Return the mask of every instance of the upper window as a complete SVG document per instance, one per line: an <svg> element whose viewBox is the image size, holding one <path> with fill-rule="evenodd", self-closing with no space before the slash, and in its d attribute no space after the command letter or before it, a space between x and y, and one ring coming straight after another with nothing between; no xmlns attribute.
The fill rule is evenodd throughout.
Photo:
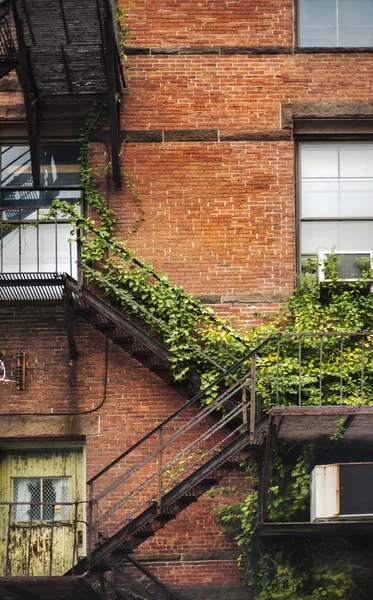
<svg viewBox="0 0 373 600"><path fill-rule="evenodd" d="M299 46L304 47L368 47L373 46L373 0L299 0Z"/></svg>
<svg viewBox="0 0 373 600"><path fill-rule="evenodd" d="M79 146L75 144L50 144L41 146L40 157L40 188L33 188L30 148L25 145L4 145L0 146L1 187L0 198L0 272L21 273L32 272L67 273L77 278L77 245L69 243L71 227L63 213L49 219L49 209L54 199L64 200L73 203L80 202L80 188Z"/></svg>
<svg viewBox="0 0 373 600"><path fill-rule="evenodd" d="M321 250L334 250L338 252L367 251L373 250L373 144L344 143L334 144L305 143L300 146L300 249L302 259L314 257Z"/></svg>

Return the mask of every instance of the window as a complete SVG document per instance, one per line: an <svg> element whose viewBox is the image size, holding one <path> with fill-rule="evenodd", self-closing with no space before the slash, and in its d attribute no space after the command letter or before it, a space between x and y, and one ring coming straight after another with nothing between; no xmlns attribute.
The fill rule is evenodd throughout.
<svg viewBox="0 0 373 600"><path fill-rule="evenodd" d="M365 252L373 250L373 143L324 143L302 143L300 147L300 252L302 260L313 257L321 250L334 250L340 252Z"/></svg>
<svg viewBox="0 0 373 600"><path fill-rule="evenodd" d="M373 0L298 0L299 18L299 46L304 47L368 47L373 46Z"/></svg>
<svg viewBox="0 0 373 600"><path fill-rule="evenodd" d="M67 273L76 277L77 269L77 253L76 244L69 244L71 226L62 214L54 219L46 218L53 200L57 198L72 203L79 202L81 195L79 188L80 177L79 166L79 147L75 145L61 145L52 144L42 146L40 158L41 180L40 190L26 190L33 187L30 151L27 145L1 145L1 182L2 190L0 194L0 253L1 259L0 272L20 273L31 272Z"/></svg>
<svg viewBox="0 0 373 600"><path fill-rule="evenodd" d="M44 478L15 478L13 481L13 501L21 504L15 504L14 509L14 520L23 522L28 521L56 521L69 520L69 505L58 505L70 501L69 490L69 479L66 477Z"/></svg>

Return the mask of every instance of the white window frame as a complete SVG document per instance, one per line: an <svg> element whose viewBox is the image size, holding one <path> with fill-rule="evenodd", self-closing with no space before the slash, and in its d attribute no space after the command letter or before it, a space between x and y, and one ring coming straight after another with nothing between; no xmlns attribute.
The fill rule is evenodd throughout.
<svg viewBox="0 0 373 600"><path fill-rule="evenodd" d="M298 273L302 273L302 261L308 259L317 259L318 263L320 262L320 255L322 252L327 253L333 250L333 244L328 248L315 248L313 253L306 252L302 254L302 223L307 222L318 222L323 223L336 221L341 222L373 222L373 216L354 216L352 215L344 217L340 216L336 217L302 217L302 187L301 152L302 146L307 145L369 145L373 147L373 141L359 139L349 140L331 139L325 140L314 140L307 139L299 140L296 150L297 173L296 184L297 189L296 216L296 253L297 259L296 264ZM362 250L358 248L351 250L336 250L335 254L369 254L370 250L373 252L373 237L372 239L372 248L368 250Z"/></svg>

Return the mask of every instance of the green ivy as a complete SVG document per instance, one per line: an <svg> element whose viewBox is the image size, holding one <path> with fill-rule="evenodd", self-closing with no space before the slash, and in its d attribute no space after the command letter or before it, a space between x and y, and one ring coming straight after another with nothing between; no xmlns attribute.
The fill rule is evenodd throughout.
<svg viewBox="0 0 373 600"><path fill-rule="evenodd" d="M224 523L226 531L234 533L241 552L239 559L239 565L245 574L245 583L255 589L258 600L334 600L341 597L345 600L351 599L354 588L352 577L351 556L343 540L326 539L321 542L293 540L276 542L269 547L258 545L256 549L258 557L254 564L251 563L253 554L254 536L257 521L258 499L256 470L258 465L251 459L248 470L252 490L242 503L234 503L217 510L220 520ZM314 445L305 445L294 464L284 462L284 452L278 452L274 458L268 496L267 516L268 522L288 522L307 519L310 499L310 473L314 458Z"/></svg>

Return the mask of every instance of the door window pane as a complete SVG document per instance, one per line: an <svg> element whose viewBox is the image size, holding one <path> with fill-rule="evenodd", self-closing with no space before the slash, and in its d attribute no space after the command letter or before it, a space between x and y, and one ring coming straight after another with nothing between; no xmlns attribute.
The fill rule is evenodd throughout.
<svg viewBox="0 0 373 600"><path fill-rule="evenodd" d="M56 521L69 520L70 512L70 506L58 503L65 503L70 501L69 480L67 477L57 477L53 478L14 478L14 491L13 495L15 504L14 509L14 520L22 522L27 521Z"/></svg>
<svg viewBox="0 0 373 600"><path fill-rule="evenodd" d="M14 480L14 502L25 503L32 502L41 503L41 487L39 478L18 478ZM21 521L40 520L41 516L41 508L40 504L33 505L31 504L15 504L14 509L14 521Z"/></svg>

